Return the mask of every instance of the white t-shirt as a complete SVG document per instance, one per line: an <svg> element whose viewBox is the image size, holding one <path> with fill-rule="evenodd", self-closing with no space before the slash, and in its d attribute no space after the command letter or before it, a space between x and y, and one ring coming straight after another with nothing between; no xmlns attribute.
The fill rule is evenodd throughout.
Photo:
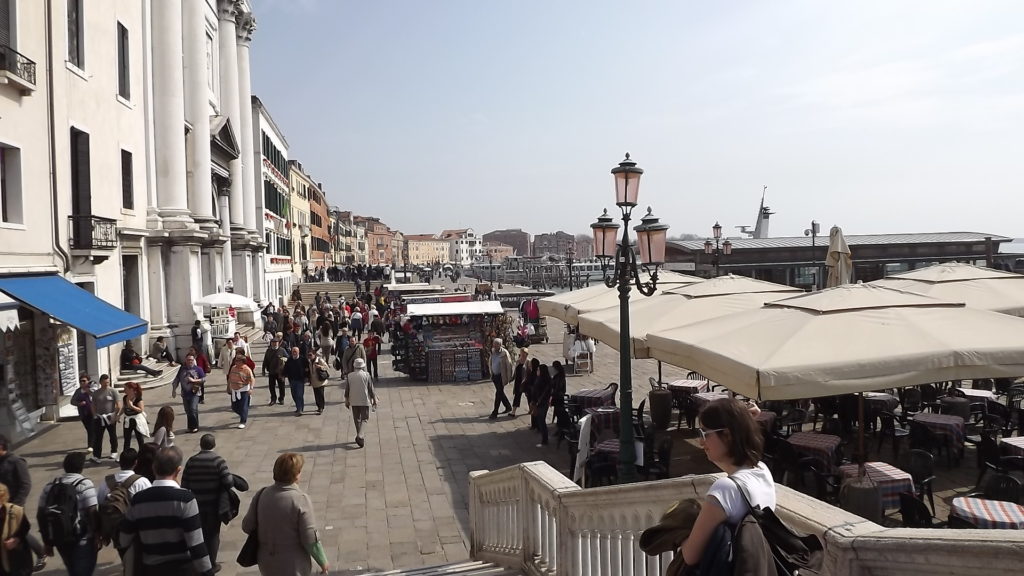
<svg viewBox="0 0 1024 576"><path fill-rule="evenodd" d="M737 471L732 476L744 489L751 505L774 509L776 505L776 492L774 482L771 473L763 461L754 468L748 468ZM748 509L741 494L735 484L727 476L715 481L707 493L709 497L714 497L726 513L728 523L734 526L738 524L747 513Z"/></svg>

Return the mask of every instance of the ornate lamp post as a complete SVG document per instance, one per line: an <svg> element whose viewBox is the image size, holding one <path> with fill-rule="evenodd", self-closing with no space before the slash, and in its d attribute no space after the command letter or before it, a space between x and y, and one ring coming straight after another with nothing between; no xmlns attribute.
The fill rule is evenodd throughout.
<svg viewBox="0 0 1024 576"><path fill-rule="evenodd" d="M621 209L622 231L621 241L617 238L620 225L605 211L591 227L594 234L595 255L601 263L605 284L610 288L618 287L620 308L620 379L619 396L621 423L620 427L619 476L621 482L626 483L636 481L634 434L633 427L631 365L630 348L629 299L632 286L645 296L652 296L656 290L658 269L664 262L668 225L660 223L649 208L640 225L635 227L637 235L637 252L635 252L628 233L632 210L637 204L639 180L643 172L627 153L624 160L611 170L615 182L616 204ZM649 280L642 281L639 269L649 274ZM607 274L612 266L612 274Z"/></svg>
<svg viewBox="0 0 1024 576"><path fill-rule="evenodd" d="M710 238L706 240L704 245L705 253L713 256L712 261L715 272L715 277L720 276L720 261L722 255L731 255L732 249L732 244L730 240L726 239L720 243L722 228L717 221L712 228L713 233L714 243L712 243Z"/></svg>
<svg viewBox="0 0 1024 576"><path fill-rule="evenodd" d="M573 276L573 258L575 254L575 248L574 244L571 244L567 247L566 252L567 265L568 269L569 291L573 291L573 285L574 281Z"/></svg>
<svg viewBox="0 0 1024 576"><path fill-rule="evenodd" d="M819 275L818 265L816 259L816 238L820 230L819 222L812 220L810 228L804 230L805 236L810 236L812 239L812 251L811 255L812 259L813 275L813 290L819 290L819 283L818 279Z"/></svg>

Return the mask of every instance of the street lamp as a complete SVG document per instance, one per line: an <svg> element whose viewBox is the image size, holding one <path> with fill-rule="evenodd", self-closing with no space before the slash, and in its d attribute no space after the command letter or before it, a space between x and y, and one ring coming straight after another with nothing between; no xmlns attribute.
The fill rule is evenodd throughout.
<svg viewBox="0 0 1024 576"><path fill-rule="evenodd" d="M601 262L605 285L611 288L618 287L620 314L620 385L619 389L620 416L619 479L625 483L636 481L634 434L633 429L631 361L630 350L629 299L632 286L645 296L652 296L656 290L659 267L664 263L668 225L660 223L649 208L640 225L635 227L637 235L637 253L631 243L628 232L631 213L637 202L639 181L643 172L627 153L624 160L611 170L615 182L616 204L621 209L622 231L621 239L617 244L617 233L620 225L605 211L591 227L594 234L595 255ZM649 280L642 282L638 265L649 275ZM609 276L609 267L614 268Z"/></svg>
<svg viewBox="0 0 1024 576"><path fill-rule="evenodd" d="M712 261L715 272L715 277L720 276L720 261L722 255L731 255L732 251L732 244L730 240L726 239L720 243L722 228L717 221L712 228L714 240L714 244L709 237L704 244L704 250L706 254L713 256Z"/></svg>
<svg viewBox="0 0 1024 576"><path fill-rule="evenodd" d="M804 230L805 236L811 236L812 240L812 250L811 257L812 255L813 278L813 290L817 290L819 287L818 281L819 273L816 257L816 238L820 230L820 226L818 222L814 220L812 220L810 228Z"/></svg>
<svg viewBox="0 0 1024 576"><path fill-rule="evenodd" d="M573 257L575 254L575 247L573 242L567 246L566 253L567 265L568 269L569 291L573 291Z"/></svg>

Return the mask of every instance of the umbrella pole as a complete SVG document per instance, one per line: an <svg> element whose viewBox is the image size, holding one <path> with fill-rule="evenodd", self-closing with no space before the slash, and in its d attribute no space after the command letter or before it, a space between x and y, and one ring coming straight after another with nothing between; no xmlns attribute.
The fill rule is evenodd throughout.
<svg viewBox="0 0 1024 576"><path fill-rule="evenodd" d="M864 470L864 465L866 461L865 446L864 441L866 424L865 419L864 398L863 393L859 393L858 398L858 419L859 423L858 444L858 459L859 467L862 477Z"/></svg>
<svg viewBox="0 0 1024 576"><path fill-rule="evenodd" d="M658 372L658 383L662 385L662 363L659 359L657 362Z"/></svg>

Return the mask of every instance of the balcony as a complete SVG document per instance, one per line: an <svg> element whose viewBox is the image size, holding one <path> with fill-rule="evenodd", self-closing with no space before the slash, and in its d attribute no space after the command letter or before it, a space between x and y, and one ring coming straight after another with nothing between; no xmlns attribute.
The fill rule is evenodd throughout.
<svg viewBox="0 0 1024 576"><path fill-rule="evenodd" d="M113 250L117 248L117 220L90 215L71 215L69 219L69 242L72 250Z"/></svg>
<svg viewBox="0 0 1024 576"><path fill-rule="evenodd" d="M8 46L0 45L0 84L12 83L20 87L25 96L35 90L36 84L36 63Z"/></svg>

